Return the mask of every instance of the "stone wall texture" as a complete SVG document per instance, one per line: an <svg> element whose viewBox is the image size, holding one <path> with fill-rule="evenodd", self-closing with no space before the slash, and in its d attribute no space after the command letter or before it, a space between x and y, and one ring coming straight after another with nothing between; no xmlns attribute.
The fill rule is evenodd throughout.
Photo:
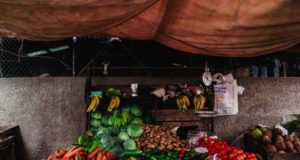
<svg viewBox="0 0 300 160"><path fill-rule="evenodd" d="M40 160L47 157L48 154L56 149L72 144L79 135L85 131L86 123L86 119L84 107L84 96L85 78L5 78L0 80L0 119L1 125L10 124L16 124L20 126L20 130L27 154L24 155L24 159L33 160Z"/></svg>
<svg viewBox="0 0 300 160"><path fill-rule="evenodd" d="M243 95L239 96L239 112L237 115L220 117L216 118L215 123L215 132L221 137L226 139L231 140L235 138L246 130L250 127L257 124L274 125L282 122L289 119L291 114L300 114L300 78L277 78L279 79L271 78L247 78L243 79L239 79L238 84L246 88Z"/></svg>

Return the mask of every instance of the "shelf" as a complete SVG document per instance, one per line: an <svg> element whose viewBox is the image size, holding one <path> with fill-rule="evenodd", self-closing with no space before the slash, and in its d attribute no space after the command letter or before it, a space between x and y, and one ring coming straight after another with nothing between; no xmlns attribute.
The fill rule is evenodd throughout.
<svg viewBox="0 0 300 160"><path fill-rule="evenodd" d="M196 115L197 113L199 117L204 118L213 118L221 115L219 114L215 111L197 111L199 112L195 112Z"/></svg>

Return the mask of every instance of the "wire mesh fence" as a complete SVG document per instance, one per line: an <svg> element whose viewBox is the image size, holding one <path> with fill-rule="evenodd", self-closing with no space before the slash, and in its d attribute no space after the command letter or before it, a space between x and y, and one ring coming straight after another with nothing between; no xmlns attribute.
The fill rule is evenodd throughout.
<svg viewBox="0 0 300 160"><path fill-rule="evenodd" d="M72 50L70 49L65 50L63 53L50 55L48 54L37 56L28 56L32 53L38 53L39 50L45 50L46 46L48 42L41 42L44 44L30 42L19 39L7 38L0 38L0 77L28 77L48 75L49 76L71 76L71 65L70 61L72 57Z"/></svg>

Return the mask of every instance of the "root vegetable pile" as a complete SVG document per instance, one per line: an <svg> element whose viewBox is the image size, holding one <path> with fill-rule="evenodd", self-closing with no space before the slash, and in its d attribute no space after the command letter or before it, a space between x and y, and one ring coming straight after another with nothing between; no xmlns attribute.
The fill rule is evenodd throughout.
<svg viewBox="0 0 300 160"><path fill-rule="evenodd" d="M156 125L145 124L142 127L144 131L143 135L140 137L135 139L137 146L137 148L141 149L145 151L148 151L152 149L156 148L160 150L171 149L180 150L184 148L185 146L185 144L184 143L180 141L180 139L176 134L176 133L171 132L167 127Z"/></svg>

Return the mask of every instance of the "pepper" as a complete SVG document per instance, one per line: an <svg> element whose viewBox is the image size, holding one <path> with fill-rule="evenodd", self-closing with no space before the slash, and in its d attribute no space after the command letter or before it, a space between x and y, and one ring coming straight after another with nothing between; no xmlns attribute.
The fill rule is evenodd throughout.
<svg viewBox="0 0 300 160"><path fill-rule="evenodd" d="M181 150L179 154L179 158L184 158L185 154L185 151L183 150Z"/></svg>

